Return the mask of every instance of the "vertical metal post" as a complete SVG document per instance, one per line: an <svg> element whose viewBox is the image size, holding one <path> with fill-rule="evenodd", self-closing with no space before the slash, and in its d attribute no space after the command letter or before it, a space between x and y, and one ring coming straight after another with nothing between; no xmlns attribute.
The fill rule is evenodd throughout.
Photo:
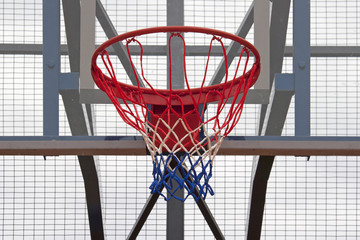
<svg viewBox="0 0 360 240"><path fill-rule="evenodd" d="M43 135L52 135L56 136L59 135L59 90L60 68L60 1L58 0L51 1L43 0Z"/></svg>
<svg viewBox="0 0 360 240"><path fill-rule="evenodd" d="M89 127L88 124L92 122L91 113L91 105L86 105L84 108L80 101L78 85L78 74L77 74L80 70L80 29L81 6L83 11L82 10L83 15L90 15L90 19L91 19L91 15L86 13L87 8L93 9L94 6L86 7L83 6L92 2L88 1L82 1L82 5L80 5L80 0L62 0L65 25L67 36L67 42L69 50L69 55L71 74L74 87L69 89L62 89L61 93L71 132L73 136L91 135L92 130L91 123ZM104 239L104 229L102 217L100 187L98 173L94 156L78 156L79 164L82 174L84 183L86 200L88 213L89 227L91 239ZM86 76L90 70L83 67L83 72ZM92 16L93 24L93 28L95 29L95 15ZM89 59L83 56L83 62L85 59L85 63L89 63ZM91 29L91 20L89 19L87 26ZM91 48L88 52L82 50L87 54L92 54ZM90 47L93 40L90 40ZM88 77L87 81L92 81ZM87 38L82 40L86 42ZM94 49L94 44L92 48Z"/></svg>
<svg viewBox="0 0 360 240"><path fill-rule="evenodd" d="M282 71L283 60L285 47L287 29L288 25L289 12L291 0L285 0L281 1L273 1L271 9L270 32L270 73L269 77L270 83L270 93L272 88L275 74L283 72ZM265 119L266 111L267 113L268 104L263 104L261 107L261 111L259 117L258 130L258 134L261 135Z"/></svg>
<svg viewBox="0 0 360 240"><path fill-rule="evenodd" d="M270 0L254 0L254 44L258 51L261 57L261 71L257 81L254 86L255 89L266 89L266 90L270 89L270 29Z"/></svg>
<svg viewBox="0 0 360 240"><path fill-rule="evenodd" d="M172 73L172 89L183 89L185 85L184 82L184 68L182 58L183 60L183 54L184 50L183 43L179 37L173 37L171 41L171 55L172 65L171 63ZM184 0L167 0L167 26L180 26L184 25ZM169 79L170 75L169 70L169 61L168 64L168 89L169 87ZM170 34L167 35L170 37Z"/></svg>
<svg viewBox="0 0 360 240"><path fill-rule="evenodd" d="M184 240L184 203L172 197L167 203L167 239L172 240ZM180 38L176 37L173 37L171 43L171 55L172 63L171 67L172 71L170 74L168 69L168 78L169 79L171 73L172 80L172 89L179 89L184 88L184 70L182 62L183 52L183 44ZM171 26L175 26L184 25L184 0L167 0L167 25ZM183 199L184 196L184 189L177 189L176 195ZM169 80L168 81L168 87L170 87ZM168 68L170 67L168 61ZM178 171L177 174L181 174ZM182 156L177 156L180 158Z"/></svg>
<svg viewBox="0 0 360 240"><path fill-rule="evenodd" d="M247 239L260 239L264 206L266 195L267 182L272 168L273 158L268 156L261 156L258 158L254 156L250 195L247 230ZM270 89L270 4L269 0L254 0L254 40L255 46L258 50L261 56L262 69L258 79L259 83L255 85L256 88L265 89Z"/></svg>
<svg viewBox="0 0 360 240"><path fill-rule="evenodd" d="M293 0L293 43L294 49L293 66L295 85L295 136L310 136L310 0Z"/></svg>
<svg viewBox="0 0 360 240"><path fill-rule="evenodd" d="M80 89L94 89L94 82L92 79L91 73L89 69L91 68L91 61L92 55L95 49L95 27L96 5L96 0L89 0L85 1L81 1L80 20Z"/></svg>

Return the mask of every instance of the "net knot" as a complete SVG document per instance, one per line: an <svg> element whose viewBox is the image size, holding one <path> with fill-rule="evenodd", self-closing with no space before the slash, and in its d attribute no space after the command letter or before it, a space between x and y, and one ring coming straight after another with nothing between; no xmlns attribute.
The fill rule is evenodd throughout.
<svg viewBox="0 0 360 240"><path fill-rule="evenodd" d="M131 37L133 38L126 39L126 43L128 44L132 42L136 42L136 41L135 37Z"/></svg>
<svg viewBox="0 0 360 240"><path fill-rule="evenodd" d="M171 37L175 36L180 37L181 37L181 32L171 32Z"/></svg>
<svg viewBox="0 0 360 240"><path fill-rule="evenodd" d="M222 42L222 37L213 35L212 41L213 40L217 40L218 42Z"/></svg>

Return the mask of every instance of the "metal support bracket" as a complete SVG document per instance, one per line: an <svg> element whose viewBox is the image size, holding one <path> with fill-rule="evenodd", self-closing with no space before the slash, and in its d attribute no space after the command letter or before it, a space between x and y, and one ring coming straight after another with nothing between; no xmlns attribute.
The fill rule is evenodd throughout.
<svg viewBox="0 0 360 240"><path fill-rule="evenodd" d="M265 204L267 184L275 157L276 156L269 156L263 155L254 160L250 197L247 232L247 239L260 239L263 215ZM272 91L270 95L270 103L266 111L264 124L262 130L262 136L280 136L284 125L291 100L294 94L294 82L292 74L276 74L273 83Z"/></svg>

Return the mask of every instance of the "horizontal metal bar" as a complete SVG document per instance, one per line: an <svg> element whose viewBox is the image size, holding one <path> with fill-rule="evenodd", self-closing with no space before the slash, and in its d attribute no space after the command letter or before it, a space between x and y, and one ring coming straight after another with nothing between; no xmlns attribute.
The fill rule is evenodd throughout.
<svg viewBox="0 0 360 240"><path fill-rule="evenodd" d="M244 142L228 141L224 141L217 155L252 155L275 156L281 155L308 156L326 156L330 155L349 156L360 156L360 142L347 142L331 141L333 142L325 141L257 141L248 141Z"/></svg>
<svg viewBox="0 0 360 240"><path fill-rule="evenodd" d="M140 135L136 136L135 135L131 136L99 136L51 136L42 136L0 136L0 142L5 141L143 141L143 139ZM360 141L360 136L227 136L225 141L331 141Z"/></svg>
<svg viewBox="0 0 360 240"><path fill-rule="evenodd" d="M360 55L360 47L358 46L311 46L310 49L310 56L313 57L359 57ZM284 56L288 57L292 57L293 55L293 46L286 46L285 49Z"/></svg>
<svg viewBox="0 0 360 240"><path fill-rule="evenodd" d="M311 57L360 57L360 46L311 46ZM42 53L42 44L0 44L0 54L18 54L41 55ZM160 45L144 45L144 56L166 56L166 51L167 47ZM186 52L188 56L207 56L208 52L209 46L187 46L187 52ZM212 46L212 55L217 56L223 56L223 52L221 46ZM287 57L293 57L293 46L286 46L284 54ZM129 46L131 51L133 55L140 55L140 48L136 46ZM68 55L68 49L67 45L61 45L60 52L63 55ZM115 51L111 48L109 50L109 54L114 55Z"/></svg>
<svg viewBox="0 0 360 240"><path fill-rule="evenodd" d="M282 137L278 137L279 140L271 140L271 138L260 137L252 139L242 140L238 138L231 138L224 140L220 149L217 155L264 155L271 156L284 155L307 156L313 156L318 155L323 156L328 155L351 156L360 156L360 138L348 138L344 137L336 140L336 137L330 138L326 140L322 140L316 137L311 140L301 140L297 137L290 138ZM145 141L139 139L135 140L79 140L82 138L69 137L70 140L12 140L8 136L6 141L3 136L0 140L0 155L44 155L48 156L57 155L78 155L82 156L91 155L146 155ZM82 139L89 139L92 137L84 138Z"/></svg>
<svg viewBox="0 0 360 240"><path fill-rule="evenodd" d="M42 44L0 44L0 54L21 54L38 55L42 55ZM147 56L167 56L167 45L143 45L143 54ZM187 46L186 55L191 56L208 56L209 46ZM211 51L212 55L217 56L223 56L223 51L222 47L218 46L213 46ZM132 55L140 55L140 48L137 46L129 46L130 51ZM61 55L68 55L68 45L61 45L60 51ZM108 51L110 55L115 55L118 53L111 47L109 47Z"/></svg>
<svg viewBox="0 0 360 240"><path fill-rule="evenodd" d="M99 155L145 155L146 151L145 142L143 141L10 141L8 142L0 142L0 155L43 155L47 156L62 155L76 155L80 156Z"/></svg>
<svg viewBox="0 0 360 240"><path fill-rule="evenodd" d="M108 97L102 90L96 89L83 89L81 92L81 103L90 104L112 104L112 103ZM267 104L269 101L269 94L270 94L268 90L260 89L250 89L247 94L245 102L247 104ZM231 101L228 102L231 103Z"/></svg>

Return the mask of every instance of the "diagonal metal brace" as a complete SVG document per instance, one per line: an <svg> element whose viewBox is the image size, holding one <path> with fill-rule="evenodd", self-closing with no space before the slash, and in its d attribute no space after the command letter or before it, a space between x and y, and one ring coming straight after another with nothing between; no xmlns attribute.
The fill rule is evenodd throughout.
<svg viewBox="0 0 360 240"><path fill-rule="evenodd" d="M137 86L137 79L135 78L138 78L140 87L144 87L144 84L141 78L136 69L134 71L131 65L130 59L127 55L126 50L124 46L121 42L117 42L112 45L113 48L115 52L122 64L133 85ZM107 13L105 9L100 0L96 0L96 16L106 35L109 39L114 37L118 35L118 34Z"/></svg>
<svg viewBox="0 0 360 240"><path fill-rule="evenodd" d="M160 195L159 193L155 193L150 195L135 223L126 240L135 240L142 228ZM220 229L216 221L206 203L201 197L197 202L198 207L203 215L204 218L208 224L214 236L217 240L221 240L225 239L225 238ZM184 172L179 171L182 177L185 177L188 173L186 169L184 169ZM194 193L197 198L199 195L199 190L196 188ZM189 175L188 179L192 184L193 179ZM188 187L190 184L186 180ZM164 189L162 185L161 191Z"/></svg>
<svg viewBox="0 0 360 240"><path fill-rule="evenodd" d="M245 38L249 31L254 21L254 3L252 3L247 12L241 24L235 34L236 35L240 37ZM225 59L223 58L217 68L209 84L210 85L215 85L220 83L225 74L226 69L225 66ZM238 56L238 52L241 46L237 43L233 41L232 41L228 47L227 48L226 54L227 54L228 67L230 66L235 56Z"/></svg>

